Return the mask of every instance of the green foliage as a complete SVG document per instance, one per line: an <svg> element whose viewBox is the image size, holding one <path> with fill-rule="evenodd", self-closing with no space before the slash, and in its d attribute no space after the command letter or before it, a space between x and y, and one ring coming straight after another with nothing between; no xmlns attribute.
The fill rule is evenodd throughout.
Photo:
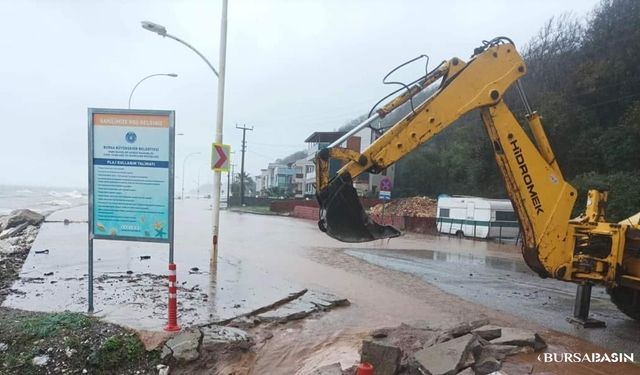
<svg viewBox="0 0 640 375"><path fill-rule="evenodd" d="M525 46L520 48L527 63L527 74L522 81L531 104L542 115L546 131L565 178L573 183L581 191L575 212L583 211L586 191L590 187L606 187L610 190L608 212L611 220L622 219L640 210L639 186L640 162L640 48L640 2L632 0L604 0L593 12L587 22L581 22L569 15L559 15L545 23L538 34ZM437 136L430 142L397 163L395 188L397 196L424 195L436 196L440 193L474 195L492 197L506 197L502 179L496 167L491 147L478 114L472 113ZM505 100L524 125L524 108L517 96L510 92Z"/></svg>
<svg viewBox="0 0 640 375"><path fill-rule="evenodd" d="M121 335L108 338L99 348L99 349L91 354L88 359L89 363L94 366L104 370L111 370L116 369L127 363L138 362L144 359L145 355L144 345L133 335Z"/></svg>
<svg viewBox="0 0 640 375"><path fill-rule="evenodd" d="M61 330L74 330L84 328L90 326L90 320L91 319L80 313L64 312L38 316L25 320L21 322L21 333L32 338L46 338L56 335Z"/></svg>
<svg viewBox="0 0 640 375"><path fill-rule="evenodd" d="M572 182L574 186L578 189L578 200L575 207L574 215L576 215L584 210L586 202L587 193L589 189L598 189L609 190L609 200L607 206L607 219L614 222L622 220L635 214L640 206L640 175L632 172L618 172L610 174L605 174L587 173L577 176Z"/></svg>

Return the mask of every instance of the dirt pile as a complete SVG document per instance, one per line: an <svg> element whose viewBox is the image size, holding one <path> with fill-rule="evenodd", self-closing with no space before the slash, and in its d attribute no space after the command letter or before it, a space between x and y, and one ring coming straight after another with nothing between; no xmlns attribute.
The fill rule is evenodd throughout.
<svg viewBox="0 0 640 375"><path fill-rule="evenodd" d="M404 198L396 199L386 203L377 205L371 208L370 213L374 215L395 216L424 217L436 217L437 200L426 197L411 197L409 198Z"/></svg>

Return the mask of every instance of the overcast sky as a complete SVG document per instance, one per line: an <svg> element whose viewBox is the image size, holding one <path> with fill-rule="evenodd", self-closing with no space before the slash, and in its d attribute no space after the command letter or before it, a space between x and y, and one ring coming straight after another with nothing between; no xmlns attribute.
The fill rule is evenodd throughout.
<svg viewBox="0 0 640 375"><path fill-rule="evenodd" d="M218 81L202 60L185 46L142 29L139 21L148 20L165 25L169 33L188 41L218 66L221 0L165 1L29 0L0 0L0 184L87 187L87 107L126 108L130 89L144 76L155 73L178 73L179 78L155 77L144 82L136 91L131 106L137 109L175 109L177 131L186 134L176 140L177 178L181 176L184 156L194 151L203 154L189 158L186 170L186 186L194 186L199 174L202 183L212 180L208 171L210 145L214 137ZM247 172L254 176L272 160L305 148L304 139L314 131L331 131L366 111L390 89L379 81L394 66L420 54L429 54L432 66L456 55L466 60L481 40L500 35L509 36L522 47L550 17L569 11L583 19L598 0L392 1L361 0L323 1L230 0L227 71L224 117L224 141L238 152L242 135L234 124L252 126L256 129L248 134ZM416 65L400 76L409 80L423 72L425 67ZM233 155L239 171L240 152Z"/></svg>

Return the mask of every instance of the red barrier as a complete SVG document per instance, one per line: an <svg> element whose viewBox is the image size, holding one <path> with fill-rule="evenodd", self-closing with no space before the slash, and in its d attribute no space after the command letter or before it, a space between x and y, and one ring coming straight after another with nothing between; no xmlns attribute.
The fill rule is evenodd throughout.
<svg viewBox="0 0 640 375"><path fill-rule="evenodd" d="M168 311L168 322L164 329L166 331L171 331L169 332L178 331L181 329L177 322L177 287L176 283L177 279L176 272L176 264L170 262L169 267L169 288Z"/></svg>

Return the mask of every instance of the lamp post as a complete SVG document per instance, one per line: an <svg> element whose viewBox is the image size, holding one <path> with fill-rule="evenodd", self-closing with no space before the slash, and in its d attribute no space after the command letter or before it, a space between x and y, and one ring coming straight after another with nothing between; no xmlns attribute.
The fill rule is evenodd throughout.
<svg viewBox="0 0 640 375"><path fill-rule="evenodd" d="M201 152L193 152L185 156L185 157L183 161L182 178L181 201L182 200L184 200L184 190L185 172L186 162L190 156L201 154Z"/></svg>
<svg viewBox="0 0 640 375"><path fill-rule="evenodd" d="M223 0L222 5L219 62L220 74L202 54L193 47L184 41L172 35L168 34L165 27L148 21L143 21L141 26L145 29L156 33L161 36L171 38L184 45L200 56L218 78L218 91L215 142L221 144L223 140L223 120L226 59L227 21L227 16L228 0ZM212 229L212 251L210 259L211 264L217 263L218 247L219 217L220 206L221 172L214 172L213 185Z"/></svg>
<svg viewBox="0 0 640 375"><path fill-rule="evenodd" d="M160 73L156 74L152 74L145 77L140 80L133 88L130 94L128 102L128 108L131 109L131 103L132 97L137 87L144 81L150 78L158 76L165 76L174 78L178 77L178 75L174 73Z"/></svg>

